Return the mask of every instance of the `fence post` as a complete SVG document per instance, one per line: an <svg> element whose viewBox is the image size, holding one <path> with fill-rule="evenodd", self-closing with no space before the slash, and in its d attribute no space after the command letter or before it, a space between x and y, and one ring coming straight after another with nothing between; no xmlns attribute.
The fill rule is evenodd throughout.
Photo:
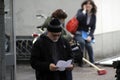
<svg viewBox="0 0 120 80"><path fill-rule="evenodd" d="M5 64L5 32L4 19L4 0L0 0L0 80L5 80L5 73L6 69Z"/></svg>

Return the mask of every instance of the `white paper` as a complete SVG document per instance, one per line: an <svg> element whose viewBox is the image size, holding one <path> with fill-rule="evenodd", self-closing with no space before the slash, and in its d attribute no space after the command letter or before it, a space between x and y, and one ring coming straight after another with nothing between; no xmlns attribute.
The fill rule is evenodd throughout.
<svg viewBox="0 0 120 80"><path fill-rule="evenodd" d="M71 64L72 60L66 60L68 61L60 60L59 60L56 65L57 66L59 71L64 71L67 66L68 68Z"/></svg>

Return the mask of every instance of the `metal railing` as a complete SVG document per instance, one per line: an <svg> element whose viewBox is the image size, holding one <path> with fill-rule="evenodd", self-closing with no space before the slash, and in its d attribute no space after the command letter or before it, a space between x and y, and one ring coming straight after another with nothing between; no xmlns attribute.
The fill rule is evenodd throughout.
<svg viewBox="0 0 120 80"><path fill-rule="evenodd" d="M32 42L33 38L30 36L17 36L16 39L16 54L17 60L29 60L31 53L30 53L32 46Z"/></svg>

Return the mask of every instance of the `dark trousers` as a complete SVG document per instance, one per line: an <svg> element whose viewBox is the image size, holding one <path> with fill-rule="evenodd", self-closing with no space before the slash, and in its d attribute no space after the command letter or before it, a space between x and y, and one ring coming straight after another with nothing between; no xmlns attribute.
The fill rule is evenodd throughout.
<svg viewBox="0 0 120 80"><path fill-rule="evenodd" d="M67 80L73 80L72 77L72 71L66 71L67 76Z"/></svg>
<svg viewBox="0 0 120 80"><path fill-rule="evenodd" d="M81 46L82 50L86 49L88 53L89 59L90 62L94 63L94 58L93 49L91 43L92 42L88 42L82 38L81 34L76 34L75 36L75 40L78 41L78 42Z"/></svg>

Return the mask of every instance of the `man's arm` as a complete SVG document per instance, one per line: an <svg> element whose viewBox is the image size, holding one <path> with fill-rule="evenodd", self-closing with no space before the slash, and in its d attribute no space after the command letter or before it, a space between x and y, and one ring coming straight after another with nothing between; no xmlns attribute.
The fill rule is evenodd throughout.
<svg viewBox="0 0 120 80"><path fill-rule="evenodd" d="M43 59L42 55L43 56L41 51L41 47L43 46L40 46L40 42L38 41L36 41L33 46L31 51L31 55L30 62L33 69L41 71L49 71L49 65L50 65L49 61L45 61L41 59Z"/></svg>

